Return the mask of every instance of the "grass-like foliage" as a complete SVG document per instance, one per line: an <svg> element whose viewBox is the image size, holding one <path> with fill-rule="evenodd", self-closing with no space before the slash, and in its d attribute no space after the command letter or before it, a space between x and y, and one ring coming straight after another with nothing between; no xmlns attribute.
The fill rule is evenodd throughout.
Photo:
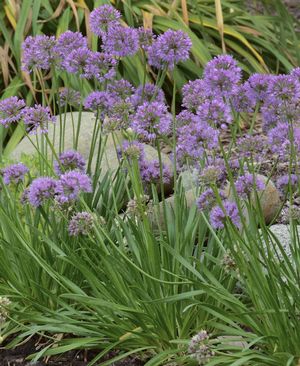
<svg viewBox="0 0 300 366"><path fill-rule="evenodd" d="M157 37L145 30L125 27L120 23L120 13L110 6L101 6L90 15L90 27L101 41L101 52L91 51L81 33L65 32L59 38L42 36L28 38L23 45L22 65L32 85L41 85L42 103L32 106L13 95L0 102L0 121L6 131L13 126L25 136L20 146L32 146L34 153L2 168L0 205L0 320L2 341L13 335L10 348L37 333L49 341L30 359L34 360L76 349L89 348L98 350L99 354L89 365L108 365L136 353L148 366L165 365L297 365L299 361L300 267L298 224L299 214L292 204L299 191L299 150L300 69L296 68L286 75L254 74L244 82L241 68L231 55L218 56L206 64L202 78L189 82L183 87L181 104L179 100L180 71L191 64L190 54L195 44L190 32L168 30ZM287 248L270 230L268 225L274 223L286 201L289 201L290 244ZM142 58L141 84L134 87L117 72L117 62L129 65L138 55ZM94 112L91 139L82 143L86 132L85 109ZM169 104L161 87L168 77L173 82L172 97ZM15 146L12 142L1 156L6 159L16 157L10 154ZM53 78L49 88L43 77L51 71ZM155 83L146 82L150 64ZM103 359L112 350L118 351L111 360ZM272 213L266 211L266 204L276 206ZM275 195L265 197L271 186ZM87 80L92 80L96 87L93 91ZM165 156L166 146L170 148L170 157Z"/></svg>

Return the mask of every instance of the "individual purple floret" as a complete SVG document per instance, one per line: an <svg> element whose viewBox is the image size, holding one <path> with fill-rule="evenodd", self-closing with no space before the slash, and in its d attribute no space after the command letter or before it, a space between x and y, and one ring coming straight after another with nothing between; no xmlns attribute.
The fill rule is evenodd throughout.
<svg viewBox="0 0 300 366"><path fill-rule="evenodd" d="M121 17L121 13L112 6L110 5L105 4L93 10L90 15L90 25L92 32L100 37L101 37L107 32L109 27L119 24L119 20Z"/></svg>
<svg viewBox="0 0 300 366"><path fill-rule="evenodd" d="M136 29L128 27L124 27L120 25L116 25L109 27L107 34L103 38L103 43L102 47L105 52L113 56L119 57L132 56L137 53L139 46L139 37L138 32Z"/></svg>
<svg viewBox="0 0 300 366"><path fill-rule="evenodd" d="M289 188L290 185L292 187L292 193L297 186L299 181L299 177L295 174L291 174L289 175L284 175L279 178L278 177L277 184L276 184L279 190L283 193L285 193Z"/></svg>
<svg viewBox="0 0 300 366"><path fill-rule="evenodd" d="M48 177L41 177L36 179L35 178L31 184L28 191L27 197L31 205L37 207L41 205L46 201L51 199L51 201L55 197L57 181L55 179Z"/></svg>
<svg viewBox="0 0 300 366"><path fill-rule="evenodd" d="M223 207L217 206L215 206L211 211L210 216L210 220L211 224L214 229L223 229L225 223L227 219L231 220L234 225L238 227L240 227L240 219L238 209L236 203L231 201L225 200L227 201L223 201Z"/></svg>
<svg viewBox="0 0 300 366"><path fill-rule="evenodd" d="M22 117L22 111L25 106L25 104L24 100L18 98L18 97L14 96L10 97L0 101L0 123L5 127L9 127L10 124L14 122L18 122Z"/></svg>
<svg viewBox="0 0 300 366"><path fill-rule="evenodd" d="M200 104L201 104L206 101L209 97L208 93L207 92L207 87L205 81L202 79L198 79L193 81L189 81L188 83L183 86L182 91L183 97L182 106L192 112L196 112Z"/></svg>
<svg viewBox="0 0 300 366"><path fill-rule="evenodd" d="M113 79L116 75L116 70L117 60L110 55L105 53L95 52L91 52L88 58L84 67L84 72L83 76L88 79L93 79L93 78L97 79L101 83L105 81Z"/></svg>
<svg viewBox="0 0 300 366"><path fill-rule="evenodd" d="M230 97L233 91L234 86L238 84L241 78L241 68L237 64L233 57L229 55L221 55L214 58L209 62L207 64L204 70L204 79L206 84L207 90L210 94L215 95L221 96Z"/></svg>
<svg viewBox="0 0 300 366"><path fill-rule="evenodd" d="M220 98L213 98L215 99L208 100L199 105L197 112L198 117L199 116L200 120L207 123L213 127L217 128L226 129L230 123L231 124L233 120L230 107Z"/></svg>
<svg viewBox="0 0 300 366"><path fill-rule="evenodd" d="M153 42L152 46L148 48L148 58L149 64L159 69L167 67L172 70L176 64L189 58L189 53L192 46L192 43L188 35L184 32L180 30L176 31L169 29L164 33L158 36L156 40Z"/></svg>
<svg viewBox="0 0 300 366"><path fill-rule="evenodd" d="M60 204L67 203L77 199L81 192L85 192L87 193L92 192L92 186L90 177L87 175L78 171L70 171L60 176L60 178L57 182L56 187L56 195L57 193L56 199Z"/></svg>
<svg viewBox="0 0 300 366"><path fill-rule="evenodd" d="M55 55L56 59L59 64L62 63L73 50L85 48L87 49L88 45L87 44L87 38L82 35L82 33L78 32L73 32L68 30L60 35L55 46L54 47L53 52Z"/></svg>
<svg viewBox="0 0 300 366"><path fill-rule="evenodd" d="M131 124L132 129L139 135L144 139L150 141L156 139L160 135L166 135L170 132L172 121L172 116L168 111L166 106L161 103L155 102L147 103L147 102L140 106L139 106Z"/></svg>
<svg viewBox="0 0 300 366"><path fill-rule="evenodd" d="M238 178L235 183L235 188L238 195L243 198L249 198L250 195L255 191L261 191L265 189L265 184L263 180L262 179L258 177L254 177L253 174L247 173L245 175L238 177Z"/></svg>
<svg viewBox="0 0 300 366"><path fill-rule="evenodd" d="M51 65L54 63L55 55L53 51L56 41L54 36L49 37L45 35L38 35L34 37L30 36L26 38L22 45L22 52L23 50L22 59L22 68L24 71L31 72L35 68L47 70L50 69Z"/></svg>
<svg viewBox="0 0 300 366"><path fill-rule="evenodd" d="M57 175L60 175L65 172L72 170L76 170L83 173L85 172L85 160L82 155L78 152L73 150L69 150L64 152L59 155L59 164L56 160L54 163L54 169Z"/></svg>
<svg viewBox="0 0 300 366"><path fill-rule="evenodd" d="M218 141L219 132L215 129L210 126L207 123L198 121L200 122L184 126L179 128L177 134L178 138L177 145L177 158L180 164L185 162L186 159L197 160L203 157L205 150L211 150L215 149L219 146Z"/></svg>
<svg viewBox="0 0 300 366"><path fill-rule="evenodd" d="M139 163L140 168L140 172L142 181L147 184L152 184L150 183L156 184L160 182L160 164L158 160L149 161L143 160ZM168 166L164 164L162 164L162 180L164 184L169 184L171 181L172 174L171 173Z"/></svg>
<svg viewBox="0 0 300 366"><path fill-rule="evenodd" d="M145 102L149 102L154 101L160 103L165 103L165 96L163 91L159 88L153 84L147 82L144 86L142 85L137 88L134 93L131 97L131 102L134 107L140 106L141 105Z"/></svg>
<svg viewBox="0 0 300 366"><path fill-rule="evenodd" d="M130 82L124 79L119 79L121 80L115 80L108 85L107 88L108 93L115 98L119 98L123 100L125 100L131 96L134 90L134 88Z"/></svg>
<svg viewBox="0 0 300 366"><path fill-rule="evenodd" d="M247 95L254 105L260 102L260 103L265 101L268 95L268 88L271 81L274 76L273 75L265 74L261 74L255 73L250 76L248 80L245 84L245 88L246 92Z"/></svg>
<svg viewBox="0 0 300 366"><path fill-rule="evenodd" d="M78 108L80 106L81 100L81 93L73 89L67 88L63 88L59 93L59 104L61 107L65 107L68 105Z"/></svg>
<svg viewBox="0 0 300 366"><path fill-rule="evenodd" d="M54 123L56 122L56 118L55 117L50 115L50 109L49 107L45 107L36 104L34 107L26 107L23 112L23 118L24 124L28 126L27 129L28 130L30 134L36 134L39 132L43 134L48 132L48 123L50 122Z"/></svg>
<svg viewBox="0 0 300 366"><path fill-rule="evenodd" d="M73 216L69 223L68 229L69 233L71 236L88 235L91 231L93 227L93 217L90 213L86 212L79 212Z"/></svg>
<svg viewBox="0 0 300 366"><path fill-rule="evenodd" d="M155 35L153 33L151 29L146 29L142 27L141 27L137 29L139 38L139 46L146 51L148 50L148 49L153 43L155 39Z"/></svg>
<svg viewBox="0 0 300 366"><path fill-rule="evenodd" d="M72 73L79 74L82 78L84 75L84 71L88 62L89 58L91 57L92 51L91 51L86 48L80 48L72 50L68 55L67 55L65 59L62 63L62 65L66 70L67 72Z"/></svg>
<svg viewBox="0 0 300 366"><path fill-rule="evenodd" d="M4 184L8 185L11 184L17 184L23 181L24 181L25 174L29 172L29 170L25 165L21 163L16 163L18 164L13 164L2 169L3 179Z"/></svg>

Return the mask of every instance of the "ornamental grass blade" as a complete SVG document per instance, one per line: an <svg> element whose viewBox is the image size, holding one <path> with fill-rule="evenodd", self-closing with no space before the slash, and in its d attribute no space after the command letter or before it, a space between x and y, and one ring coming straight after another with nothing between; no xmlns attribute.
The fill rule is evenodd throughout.
<svg viewBox="0 0 300 366"><path fill-rule="evenodd" d="M218 29L221 39L222 49L223 53L226 53L226 48L224 38L224 25L223 14L222 9L221 0L215 0L215 6L217 25Z"/></svg>

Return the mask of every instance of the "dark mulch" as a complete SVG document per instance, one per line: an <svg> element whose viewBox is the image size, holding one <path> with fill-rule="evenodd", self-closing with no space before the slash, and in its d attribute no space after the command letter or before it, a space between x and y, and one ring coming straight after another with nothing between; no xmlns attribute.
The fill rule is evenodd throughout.
<svg viewBox="0 0 300 366"><path fill-rule="evenodd" d="M45 341L37 337L34 337L25 343L12 349L5 349L5 347L0 348L0 366L87 366L89 362L95 358L100 351L92 350L82 350L70 351L63 354L44 359L34 363L26 360L28 356L37 352L42 349L43 342ZM132 356L111 364L114 366L143 366L145 362L136 357ZM106 357L98 361L95 365L97 365L104 361L114 358L118 355L118 351L114 351L109 353Z"/></svg>

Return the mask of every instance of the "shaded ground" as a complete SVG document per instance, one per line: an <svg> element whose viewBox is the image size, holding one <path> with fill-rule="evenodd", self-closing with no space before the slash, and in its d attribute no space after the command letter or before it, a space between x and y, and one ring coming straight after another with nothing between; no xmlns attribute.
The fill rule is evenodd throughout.
<svg viewBox="0 0 300 366"><path fill-rule="evenodd" d="M88 364L101 351L94 351L80 350L67 352L62 355L52 356L51 358L42 360L34 363L26 360L27 356L37 352L40 350L39 344L43 343L44 341L35 337L24 344L13 349L8 349L0 348L0 366L87 366ZM136 357L127 357L126 359L113 363L114 366L143 366L145 363ZM96 362L95 366L106 360L111 359L118 355L118 352L111 352L104 358Z"/></svg>

